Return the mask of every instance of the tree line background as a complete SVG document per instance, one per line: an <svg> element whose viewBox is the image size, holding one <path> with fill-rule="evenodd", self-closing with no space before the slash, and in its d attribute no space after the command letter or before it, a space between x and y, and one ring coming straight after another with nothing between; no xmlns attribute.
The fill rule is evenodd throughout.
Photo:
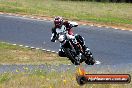
<svg viewBox="0 0 132 88"><path fill-rule="evenodd" d="M124 2L128 3L132 3L132 0L61 0L64 1L89 1L93 2L91 1L98 2L110 2L119 3Z"/></svg>

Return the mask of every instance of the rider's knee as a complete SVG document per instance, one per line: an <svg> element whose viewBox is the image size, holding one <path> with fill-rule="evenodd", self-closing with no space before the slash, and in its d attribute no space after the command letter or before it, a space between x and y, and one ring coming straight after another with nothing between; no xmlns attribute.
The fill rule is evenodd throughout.
<svg viewBox="0 0 132 88"><path fill-rule="evenodd" d="M76 34L75 37L78 39L82 39L84 38L80 35Z"/></svg>
<svg viewBox="0 0 132 88"><path fill-rule="evenodd" d="M81 45L85 45L84 40L84 38L80 35L76 35L75 37L77 40Z"/></svg>

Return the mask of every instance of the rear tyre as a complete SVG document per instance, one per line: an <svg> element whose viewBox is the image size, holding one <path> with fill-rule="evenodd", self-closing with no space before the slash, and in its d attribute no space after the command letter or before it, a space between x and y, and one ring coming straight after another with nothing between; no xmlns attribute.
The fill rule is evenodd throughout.
<svg viewBox="0 0 132 88"><path fill-rule="evenodd" d="M88 65L94 65L96 61L94 59L91 52L89 51L91 53L86 55L87 60L84 62Z"/></svg>
<svg viewBox="0 0 132 88"><path fill-rule="evenodd" d="M95 63L95 59L94 61L93 57L92 57L88 59L84 62L88 65L94 65Z"/></svg>

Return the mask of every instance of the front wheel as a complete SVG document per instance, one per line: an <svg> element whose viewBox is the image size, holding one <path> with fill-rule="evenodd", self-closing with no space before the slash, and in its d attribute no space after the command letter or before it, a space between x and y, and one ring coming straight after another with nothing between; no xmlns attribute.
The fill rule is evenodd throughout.
<svg viewBox="0 0 132 88"><path fill-rule="evenodd" d="M80 65L80 62L77 62L77 60L75 60L75 56L73 52L69 50L71 49L68 48L66 49L65 50L66 56L70 59L72 63L76 65Z"/></svg>

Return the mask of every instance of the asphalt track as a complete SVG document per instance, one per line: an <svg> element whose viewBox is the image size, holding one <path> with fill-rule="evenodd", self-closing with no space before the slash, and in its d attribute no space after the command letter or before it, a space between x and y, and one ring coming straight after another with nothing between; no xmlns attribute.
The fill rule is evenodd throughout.
<svg viewBox="0 0 132 88"><path fill-rule="evenodd" d="M95 59L101 62L101 65L124 65L131 64L132 62L132 31L122 30L117 30L110 28L101 27L89 26L84 26L80 25L76 28L74 28L74 32L81 35L85 38L86 44L91 50ZM58 51L59 45L59 43L58 42L54 43L50 42L51 33L51 29L53 25L53 22L51 21L47 21L35 19L26 18L13 16L5 15L0 15L0 41L3 42L8 42L14 44L20 44L22 45L31 46L39 48L51 50Z"/></svg>

